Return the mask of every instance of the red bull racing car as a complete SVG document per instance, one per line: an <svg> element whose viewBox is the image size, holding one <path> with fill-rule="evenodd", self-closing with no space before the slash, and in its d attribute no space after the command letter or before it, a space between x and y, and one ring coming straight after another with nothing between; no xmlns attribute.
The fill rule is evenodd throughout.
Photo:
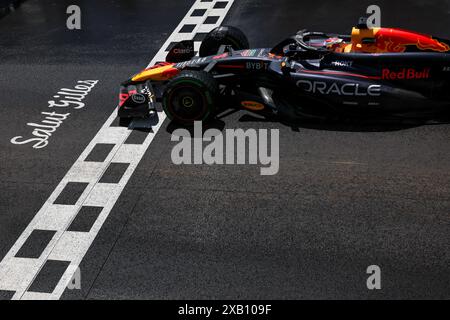
<svg viewBox="0 0 450 320"><path fill-rule="evenodd" d="M121 85L118 114L124 124L134 117L151 117L157 114L156 103L161 103L164 111L171 120L182 125L188 125L196 121L208 121L226 108L238 107L268 116L273 116L291 120L310 118L326 118L341 115L348 117L372 117L379 115L401 116L426 115L450 109L450 41L410 31L390 28L369 28L363 17L349 35L328 34L319 32L301 31L272 48L250 49L248 40L239 29L232 27L219 27L210 32L202 42L197 57L193 41L183 41L175 45L168 53L166 61L157 63L132 77Z"/></svg>

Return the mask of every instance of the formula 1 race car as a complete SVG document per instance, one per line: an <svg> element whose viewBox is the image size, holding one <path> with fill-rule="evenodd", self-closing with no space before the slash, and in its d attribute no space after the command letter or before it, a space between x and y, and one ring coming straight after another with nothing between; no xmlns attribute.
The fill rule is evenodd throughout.
<svg viewBox="0 0 450 320"><path fill-rule="evenodd" d="M182 125L189 125L196 121L206 121L214 117L225 108L232 106L271 116L292 120L310 118L325 118L343 115L347 117L372 117L377 115L404 116L423 115L450 110L450 41L405 30L388 28L368 28L366 19L361 18L358 26L353 28L351 35L343 35L301 31L272 48L249 49L249 43L242 31L233 27L219 27L210 32L202 42L197 57L193 41L183 41L175 45L168 53L166 61L157 63L132 77L121 85L118 115L123 120L139 117L147 117L156 114L155 102L161 102L164 111L171 120Z"/></svg>

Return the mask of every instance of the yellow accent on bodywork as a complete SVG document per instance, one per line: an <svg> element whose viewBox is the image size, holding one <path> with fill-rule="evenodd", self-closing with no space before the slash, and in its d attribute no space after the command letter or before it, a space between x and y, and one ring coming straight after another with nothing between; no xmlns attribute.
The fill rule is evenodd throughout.
<svg viewBox="0 0 450 320"><path fill-rule="evenodd" d="M373 51L376 54L377 50L376 46L363 44L363 39L370 38L374 38L381 28L371 28L365 29L353 28L352 31L351 39L352 43L352 47L347 48L346 47L345 52L354 52L363 51L365 50L369 52Z"/></svg>
<svg viewBox="0 0 450 320"><path fill-rule="evenodd" d="M140 73L139 73L132 78L132 81L139 82L145 81L149 80L160 81L168 80L168 75L163 73L170 70L174 68L173 65L167 65L165 66L159 67L152 69L145 70Z"/></svg>
<svg viewBox="0 0 450 320"><path fill-rule="evenodd" d="M381 28L373 28L365 29L353 28L352 31L352 41L354 44L359 43L361 44L363 39L366 38L374 38Z"/></svg>

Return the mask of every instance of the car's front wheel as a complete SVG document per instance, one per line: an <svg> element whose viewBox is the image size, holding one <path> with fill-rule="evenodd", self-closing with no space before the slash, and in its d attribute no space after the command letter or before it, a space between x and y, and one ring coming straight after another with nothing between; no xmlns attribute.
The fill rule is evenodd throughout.
<svg viewBox="0 0 450 320"><path fill-rule="evenodd" d="M165 90L162 103L164 111L171 120L179 124L186 125L191 125L196 121L207 121L213 117L217 111L217 98L219 94L219 86L213 76L206 72L200 71L185 70L171 80Z"/></svg>

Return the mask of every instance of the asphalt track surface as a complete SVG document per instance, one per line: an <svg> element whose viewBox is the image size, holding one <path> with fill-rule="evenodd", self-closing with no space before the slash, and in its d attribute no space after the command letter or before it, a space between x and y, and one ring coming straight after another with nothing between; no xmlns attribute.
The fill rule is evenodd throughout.
<svg viewBox="0 0 450 320"><path fill-rule="evenodd" d="M61 299L379 299L450 298L450 125L305 125L293 128L278 123L261 121L245 112L239 112L221 119L222 128L260 128L280 130L280 172L274 176L259 176L259 166L174 166L171 160L171 124L165 121L132 176L81 264L82 290L66 290ZM0 20L0 86L2 94L0 113L0 259L5 256L49 196L116 107L118 84L147 65L195 1L77 1L82 9L82 31L69 31L65 26L67 16L64 9L75 1L29 0L17 11ZM282 1L235 0L223 23L245 30L253 47L268 47L300 28L346 33L373 1ZM61 88L71 88L80 80L100 80L84 100L85 108L73 112L51 137L47 147L39 149L9 143L11 138L32 133L27 123L40 121L50 99ZM450 38L450 1L379 1L384 25L406 28ZM42 273L34 286L37 291L52 290L61 272L56 266ZM382 290L370 291L366 289L366 267L376 264L382 269ZM43 239L37 237L27 250L29 254L36 254ZM11 298L12 292L0 290L0 298ZM147 133L136 131L133 139L143 139Z"/></svg>

